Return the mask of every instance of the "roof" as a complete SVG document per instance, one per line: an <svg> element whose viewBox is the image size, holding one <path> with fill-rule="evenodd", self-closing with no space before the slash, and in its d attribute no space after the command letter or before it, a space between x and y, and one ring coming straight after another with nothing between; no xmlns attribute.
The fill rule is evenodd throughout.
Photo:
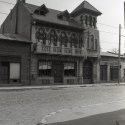
<svg viewBox="0 0 125 125"><path fill-rule="evenodd" d="M27 39L20 35L14 34L0 34L0 39L5 40L14 41L18 42L31 43L31 41L27 40Z"/></svg>
<svg viewBox="0 0 125 125"><path fill-rule="evenodd" d="M82 10L89 10L94 12L98 14L99 15L103 14L89 3L87 1L83 1L77 8L76 6L76 10L75 8L71 13L71 15L72 15Z"/></svg>
<svg viewBox="0 0 125 125"><path fill-rule="evenodd" d="M111 57L118 57L118 54L113 53L109 52L100 52L101 57L102 56ZM125 56L123 55L120 56L125 58Z"/></svg>
<svg viewBox="0 0 125 125"><path fill-rule="evenodd" d="M50 11L47 13L45 14L47 15L39 15L34 13L35 10L39 8L39 6L33 5L28 3L24 3L24 5L28 11L32 14L33 19L46 22L57 24L66 26L70 26L70 27L82 29L82 26L72 19L66 20L62 20L58 18L58 16L59 14L65 12L63 11L56 10L48 8L46 8Z"/></svg>

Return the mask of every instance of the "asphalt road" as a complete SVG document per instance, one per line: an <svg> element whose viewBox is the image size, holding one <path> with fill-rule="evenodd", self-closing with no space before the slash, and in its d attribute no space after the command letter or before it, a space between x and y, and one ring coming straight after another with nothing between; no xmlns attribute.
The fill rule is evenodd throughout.
<svg viewBox="0 0 125 125"><path fill-rule="evenodd" d="M46 125L125 125L125 109L124 109L122 110L121 110L113 112L101 114L96 115L83 118L75 120L74 120L63 122L48 124ZM116 124L116 121L120 122L118 123L120 124Z"/></svg>

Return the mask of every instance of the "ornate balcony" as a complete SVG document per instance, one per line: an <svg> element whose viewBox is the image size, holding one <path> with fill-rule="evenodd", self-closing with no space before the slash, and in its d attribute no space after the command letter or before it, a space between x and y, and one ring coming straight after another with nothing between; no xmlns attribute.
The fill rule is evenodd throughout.
<svg viewBox="0 0 125 125"><path fill-rule="evenodd" d="M43 45L36 44L35 47L35 53L38 54L54 54L59 55L57 54L61 55L65 55L78 56L84 56L85 49L84 51L84 49L76 48L72 47L72 48L63 47L59 47L55 46L57 47L53 46Z"/></svg>
<svg viewBox="0 0 125 125"><path fill-rule="evenodd" d="M63 47L54 46L46 45L42 45L36 44L35 47L35 53L38 54L50 54L61 55L65 55L78 56L82 56L80 57L85 56L94 57L98 57L99 53L98 55L98 51L89 51L91 50L87 51L85 50L87 49L81 48L73 48L75 47L70 48L62 46Z"/></svg>

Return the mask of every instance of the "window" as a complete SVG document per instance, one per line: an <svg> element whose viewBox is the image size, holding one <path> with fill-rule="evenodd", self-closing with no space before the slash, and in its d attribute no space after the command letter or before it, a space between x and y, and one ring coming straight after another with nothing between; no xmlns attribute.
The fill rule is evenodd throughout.
<svg viewBox="0 0 125 125"><path fill-rule="evenodd" d="M75 64L73 63L65 63L64 66L64 76L75 76Z"/></svg>
<svg viewBox="0 0 125 125"><path fill-rule="evenodd" d="M76 49L79 45L78 42L78 40L75 33L72 33L71 37L70 38L71 48L73 45Z"/></svg>
<svg viewBox="0 0 125 125"><path fill-rule="evenodd" d="M87 26L88 22L88 16L86 14L85 19L85 23Z"/></svg>
<svg viewBox="0 0 125 125"><path fill-rule="evenodd" d="M39 77L46 76L51 76L52 68L52 63L48 61L39 61L38 67L38 71Z"/></svg>
<svg viewBox="0 0 125 125"><path fill-rule="evenodd" d="M89 16L89 24L92 28L92 16Z"/></svg>
<svg viewBox="0 0 125 125"><path fill-rule="evenodd" d="M80 19L81 24L83 24L83 14L82 16L81 14Z"/></svg>
<svg viewBox="0 0 125 125"><path fill-rule="evenodd" d="M96 38L95 40L95 49L96 51L98 47L98 43Z"/></svg>
<svg viewBox="0 0 125 125"><path fill-rule="evenodd" d="M50 33L50 43L53 43L55 47L56 45L57 47L57 36L55 30L52 30Z"/></svg>
<svg viewBox="0 0 125 125"><path fill-rule="evenodd" d="M107 65L101 65L100 68L100 80L103 81L107 81Z"/></svg>
<svg viewBox="0 0 125 125"><path fill-rule="evenodd" d="M67 47L68 39L68 38L65 32L62 32L60 38L61 45L65 45L63 46Z"/></svg>
<svg viewBox="0 0 125 125"><path fill-rule="evenodd" d="M91 49L94 50L94 36L92 34L90 37Z"/></svg>
<svg viewBox="0 0 125 125"><path fill-rule="evenodd" d="M87 38L87 49L90 49L90 45L89 36Z"/></svg>
<svg viewBox="0 0 125 125"><path fill-rule="evenodd" d="M15 80L19 80L20 78L20 63L10 63L10 79Z"/></svg>
<svg viewBox="0 0 125 125"><path fill-rule="evenodd" d="M110 69L110 80L115 81L119 80L118 79L119 69L118 71L118 66L111 66Z"/></svg>
<svg viewBox="0 0 125 125"><path fill-rule="evenodd" d="M39 28L37 32L36 33L36 40L37 38L39 43L40 41L44 46L46 43L46 36L45 29L43 28Z"/></svg>
<svg viewBox="0 0 125 125"><path fill-rule="evenodd" d="M93 25L96 29L96 18L94 16L93 21Z"/></svg>
<svg viewBox="0 0 125 125"><path fill-rule="evenodd" d="M79 35L79 48L84 47L84 43L82 35L83 34Z"/></svg>

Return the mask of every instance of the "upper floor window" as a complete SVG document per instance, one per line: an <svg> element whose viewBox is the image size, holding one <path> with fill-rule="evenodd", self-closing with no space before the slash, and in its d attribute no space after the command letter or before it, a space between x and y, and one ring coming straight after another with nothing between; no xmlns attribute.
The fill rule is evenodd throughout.
<svg viewBox="0 0 125 125"><path fill-rule="evenodd" d="M68 39L68 38L65 32L62 32L60 38L61 45L65 45L63 46L67 47Z"/></svg>
<svg viewBox="0 0 125 125"><path fill-rule="evenodd" d="M43 5L37 8L34 12L36 14L40 15L44 15L49 12L48 8L43 4Z"/></svg>
<svg viewBox="0 0 125 125"><path fill-rule="evenodd" d="M94 36L92 35L91 34L90 39L91 49L94 50Z"/></svg>
<svg viewBox="0 0 125 125"><path fill-rule="evenodd" d="M97 50L98 46L98 42L96 38L95 40L95 50Z"/></svg>
<svg viewBox="0 0 125 125"><path fill-rule="evenodd" d="M87 37L87 49L90 49L90 44L89 37Z"/></svg>
<svg viewBox="0 0 125 125"><path fill-rule="evenodd" d="M92 28L92 16L89 16L89 24Z"/></svg>
<svg viewBox="0 0 125 125"><path fill-rule="evenodd" d="M93 25L96 29L96 18L94 16L93 21Z"/></svg>
<svg viewBox="0 0 125 125"><path fill-rule="evenodd" d="M84 47L84 43L82 35L79 35L79 48Z"/></svg>
<svg viewBox="0 0 125 125"><path fill-rule="evenodd" d="M78 46L78 40L75 33L73 33L70 38L71 47L72 46L74 46L76 49Z"/></svg>
<svg viewBox="0 0 125 125"><path fill-rule="evenodd" d="M88 16L86 14L85 19L85 24L88 25Z"/></svg>
<svg viewBox="0 0 125 125"><path fill-rule="evenodd" d="M51 30L50 35L50 43L53 43L54 46L57 46L57 38L58 40L57 35L55 31L56 30Z"/></svg>
<svg viewBox="0 0 125 125"><path fill-rule="evenodd" d="M44 28L39 28L37 32L36 33L36 39L38 39L38 41L42 43L44 46L46 43L46 33Z"/></svg>
<svg viewBox="0 0 125 125"><path fill-rule="evenodd" d="M81 15L80 18L80 23L83 24L83 15Z"/></svg>

